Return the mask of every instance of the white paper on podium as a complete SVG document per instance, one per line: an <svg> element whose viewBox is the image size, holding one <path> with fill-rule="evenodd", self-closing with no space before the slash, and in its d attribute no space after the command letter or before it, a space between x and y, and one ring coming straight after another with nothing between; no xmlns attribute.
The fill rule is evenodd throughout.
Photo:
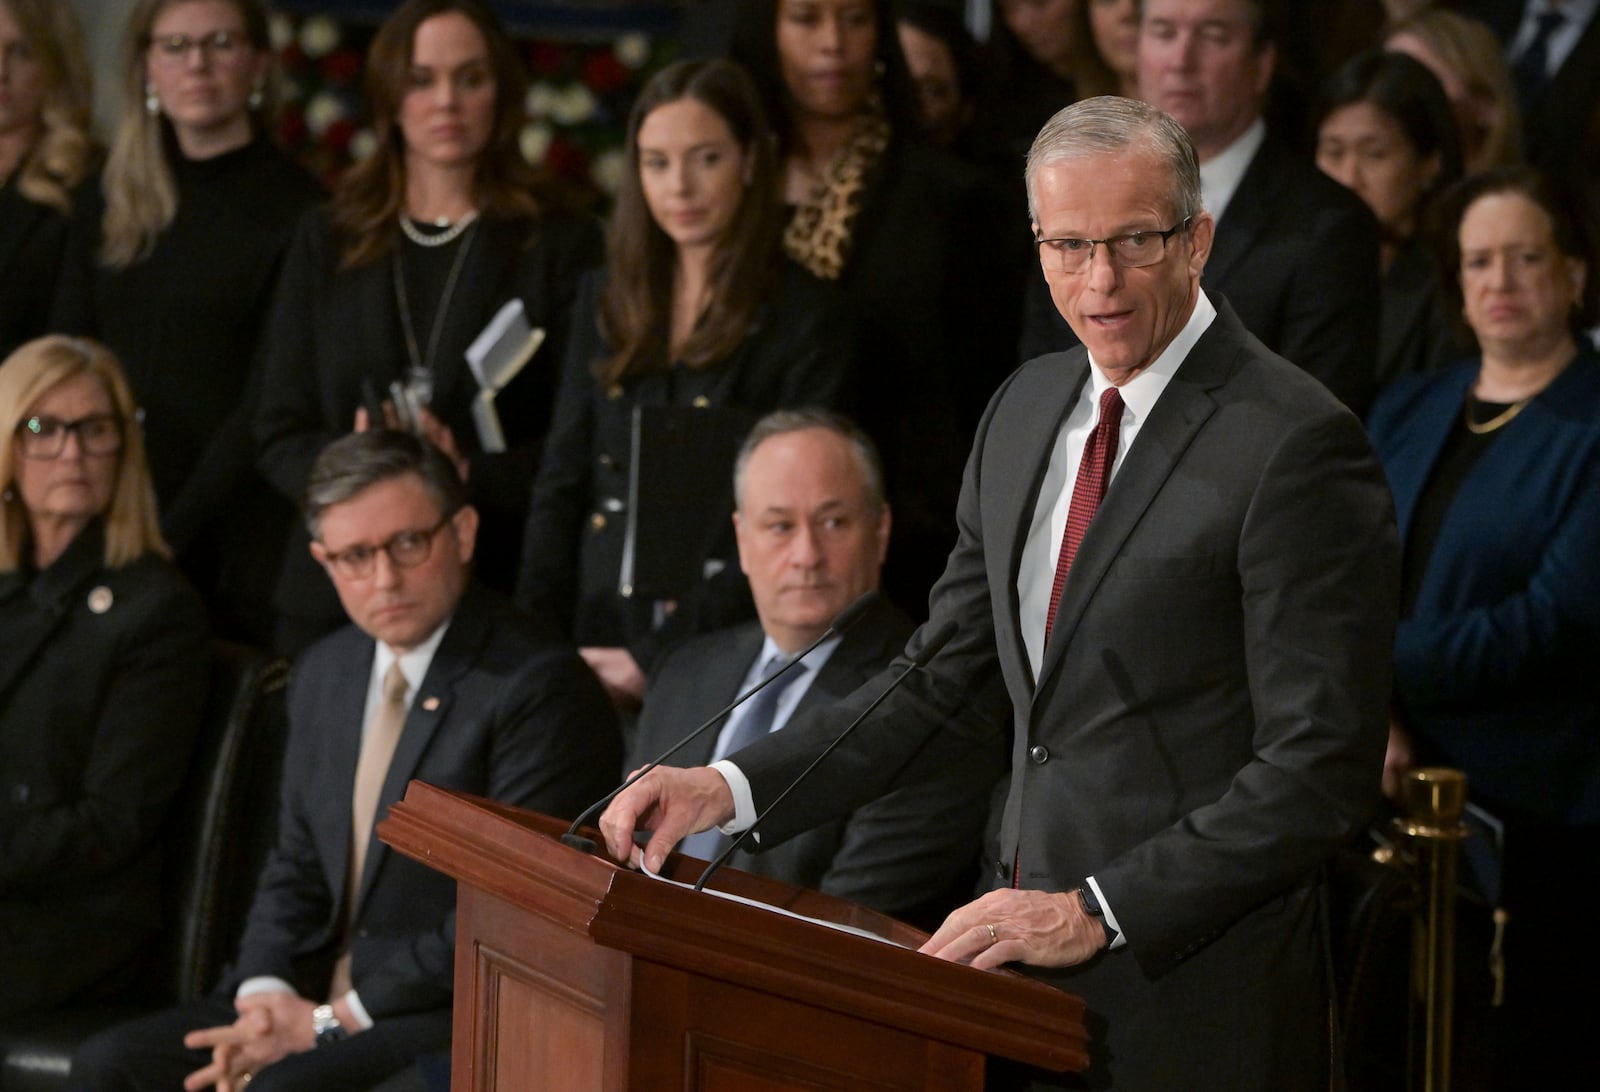
<svg viewBox="0 0 1600 1092"><path fill-rule="evenodd" d="M513 298L505 304L466 350L465 357L480 389L472 402L472 414L482 450L492 453L505 452L506 446L503 429L494 404L496 394L514 379L542 345L546 335L544 328L530 328L521 299Z"/></svg>
<svg viewBox="0 0 1600 1092"><path fill-rule="evenodd" d="M702 887L701 893L802 921L825 928L900 947L905 947L894 940L858 927L799 914L776 906L723 891ZM671 879L652 871L640 861L640 870L646 875L661 882L687 889L693 889L694 885Z"/></svg>

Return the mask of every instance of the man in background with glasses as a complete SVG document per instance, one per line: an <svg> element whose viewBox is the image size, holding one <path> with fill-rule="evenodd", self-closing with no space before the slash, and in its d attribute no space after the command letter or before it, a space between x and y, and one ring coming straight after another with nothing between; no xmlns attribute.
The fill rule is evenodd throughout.
<svg viewBox="0 0 1600 1092"><path fill-rule="evenodd" d="M1189 137L1172 117L1133 99L1089 98L1056 114L1033 142L1025 172L1043 276L1082 347L1036 359L1012 375L990 403L975 439L958 508L959 539L908 652L950 627L956 636L881 704L759 828L763 847L942 769L980 738L1011 737L1008 790L995 798L984 896L952 913L922 951L982 968L1012 963L1086 1001L1090 1065L1072 1088L1320 1090L1340 1086L1320 875L1322 862L1377 813L1400 561L1389 494L1359 421L1317 382L1253 338L1229 306L1199 288L1216 226L1201 204L1198 161ZM599 823L614 854L634 853L634 827L653 829L644 862L654 867L679 836L714 825L743 830L907 664L902 658L841 702L700 770L656 770L618 796Z"/></svg>
<svg viewBox="0 0 1600 1092"><path fill-rule="evenodd" d="M610 703L573 648L470 580L478 521L458 474L442 452L410 434L388 430L353 433L331 444L313 466L305 504L312 553L326 570L352 623L313 646L295 663L288 700L290 727L276 844L260 880L235 963L212 998L121 1026L88 1042L73 1059L73 1088L103 1090L178 1086L293 1090L422 1089L413 1059L450 1049L455 881L389 850L373 831L413 778L570 818L611 789L621 769L621 741Z"/></svg>

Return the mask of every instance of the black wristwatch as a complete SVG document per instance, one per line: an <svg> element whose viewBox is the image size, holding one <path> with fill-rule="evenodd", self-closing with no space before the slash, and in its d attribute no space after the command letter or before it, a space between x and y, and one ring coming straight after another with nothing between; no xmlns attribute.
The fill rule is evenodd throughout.
<svg viewBox="0 0 1600 1092"><path fill-rule="evenodd" d="M1115 932L1105 919L1104 910L1090 885L1084 884L1075 889L1083 911L1099 923L1104 933L1107 945L1111 943L1115 936Z"/></svg>
<svg viewBox="0 0 1600 1092"><path fill-rule="evenodd" d="M312 1023L315 1045L321 1047L347 1038L349 1033L340 1023L331 1004L323 1004L314 1008L312 1015Z"/></svg>

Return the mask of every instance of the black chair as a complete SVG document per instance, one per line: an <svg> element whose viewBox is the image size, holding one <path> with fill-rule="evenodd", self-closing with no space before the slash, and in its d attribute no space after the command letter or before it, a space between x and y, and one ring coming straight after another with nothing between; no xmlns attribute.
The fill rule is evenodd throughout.
<svg viewBox="0 0 1600 1092"><path fill-rule="evenodd" d="M257 877L273 838L281 764L287 729L284 702L288 669L286 661L234 643L213 641L207 704L190 772L164 832L167 925L136 977L142 988L119 1004L50 1012L0 1021L0 1092L57 1092L65 1087L73 1049L92 1033L151 1010L203 997L215 984L237 945Z"/></svg>

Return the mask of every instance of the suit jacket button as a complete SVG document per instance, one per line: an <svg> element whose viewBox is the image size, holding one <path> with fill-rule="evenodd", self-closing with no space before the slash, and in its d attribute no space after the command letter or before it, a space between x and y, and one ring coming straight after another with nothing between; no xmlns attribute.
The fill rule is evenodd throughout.
<svg viewBox="0 0 1600 1092"><path fill-rule="evenodd" d="M1048 748L1041 744L1036 744L1029 749L1029 758L1037 765L1043 765L1049 760L1049 753Z"/></svg>

